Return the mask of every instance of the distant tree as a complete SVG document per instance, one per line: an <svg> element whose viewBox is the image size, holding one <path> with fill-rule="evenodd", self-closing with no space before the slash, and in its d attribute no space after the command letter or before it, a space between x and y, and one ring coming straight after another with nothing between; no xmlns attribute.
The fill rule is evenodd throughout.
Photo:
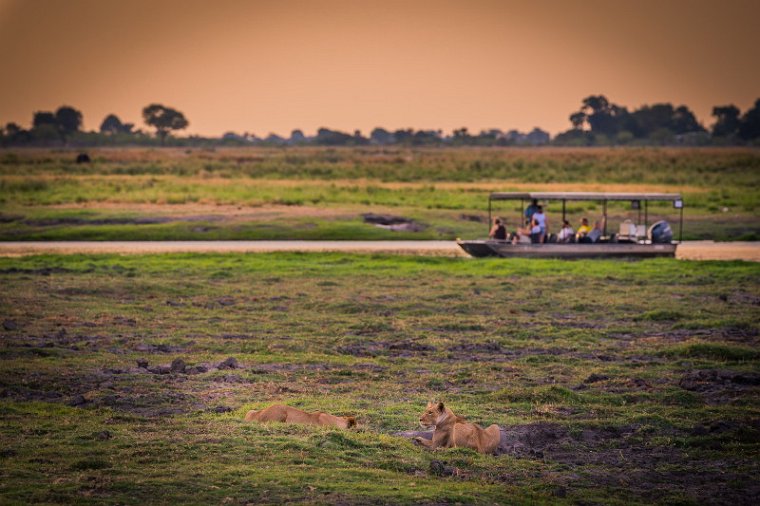
<svg viewBox="0 0 760 506"><path fill-rule="evenodd" d="M670 126L671 130L677 134L683 134L706 131L702 125L698 121L694 113L685 106L681 105L675 109L671 118L671 122Z"/></svg>
<svg viewBox="0 0 760 506"><path fill-rule="evenodd" d="M32 138L30 131L25 130L17 124L13 122L7 123L3 129L0 129L0 137L2 137L3 144L21 144L29 142Z"/></svg>
<svg viewBox="0 0 760 506"><path fill-rule="evenodd" d="M654 131L650 133L649 138L652 142L656 144L665 145L672 144L674 140L674 134L672 130L662 127L664 128L659 128Z"/></svg>
<svg viewBox="0 0 760 506"><path fill-rule="evenodd" d="M534 145L541 145L548 144L551 139L551 137L549 133L537 127L527 134L526 139L529 144Z"/></svg>
<svg viewBox="0 0 760 506"><path fill-rule="evenodd" d="M61 138L57 120L54 113L47 111L38 111L33 114L32 128L29 133L29 138L31 141L40 142L47 144L57 141Z"/></svg>
<svg viewBox="0 0 760 506"><path fill-rule="evenodd" d="M433 145L437 144L441 142L441 131L433 130L418 130L412 135L411 140L412 144L420 146L423 145Z"/></svg>
<svg viewBox="0 0 760 506"><path fill-rule="evenodd" d="M11 122L6 124L4 131L4 135L10 138L15 136L19 134L22 130L22 129L18 124Z"/></svg>
<svg viewBox="0 0 760 506"><path fill-rule="evenodd" d="M594 136L591 132L577 129L571 129L556 135L553 141L554 145L569 146L589 146L593 144L594 140Z"/></svg>
<svg viewBox="0 0 760 506"><path fill-rule="evenodd" d="M650 106L646 105L636 110L632 113L633 119L633 126L631 130L636 137L643 138L651 137L654 132L664 129L669 129L674 110L672 104L655 104Z"/></svg>
<svg viewBox="0 0 760 506"><path fill-rule="evenodd" d="M61 136L65 141L70 135L79 131L82 125L83 116L81 112L69 106L62 106L55 113L56 122Z"/></svg>
<svg viewBox="0 0 760 506"><path fill-rule="evenodd" d="M316 137L316 143L320 145L336 146L353 144L354 138L352 135L335 130L331 130L327 128L319 128Z"/></svg>
<svg viewBox="0 0 760 506"><path fill-rule="evenodd" d="M392 135L395 140L395 142L400 144L409 145L413 143L414 130L410 128L411 129L399 129L394 131Z"/></svg>
<svg viewBox="0 0 760 506"><path fill-rule="evenodd" d="M574 130L582 130L587 123L587 115L583 112L579 111L574 113L569 116L570 121Z"/></svg>
<svg viewBox="0 0 760 506"><path fill-rule="evenodd" d="M393 134L383 128L377 128L373 129L370 135L370 141L374 144L385 145L389 144L393 144L396 140Z"/></svg>
<svg viewBox="0 0 760 506"><path fill-rule="evenodd" d="M54 113L46 111L39 111L34 113L32 125L35 129L46 125L50 126L57 127L57 120Z"/></svg>
<svg viewBox="0 0 760 506"><path fill-rule="evenodd" d="M603 95L591 96L584 98L579 113L585 115L585 119L593 133L609 136L614 136L621 128L624 120L628 113L627 109L612 103ZM581 118L575 114L570 116L574 127Z"/></svg>
<svg viewBox="0 0 760 506"><path fill-rule="evenodd" d="M190 124L182 113L174 109L158 104L151 104L143 109L142 113L144 121L147 125L156 129L156 135L160 138L162 146L165 144L165 140L172 130L179 130L184 129Z"/></svg>
<svg viewBox="0 0 760 506"><path fill-rule="evenodd" d="M294 129L291 133L289 141L294 144L300 144L305 143L307 139L302 130L298 129Z"/></svg>
<svg viewBox="0 0 760 506"><path fill-rule="evenodd" d="M739 137L747 141L760 139L760 99L757 99L753 108L749 109L741 118L741 122L739 128Z"/></svg>
<svg viewBox="0 0 760 506"><path fill-rule="evenodd" d="M467 127L461 127L463 128L456 129L452 131L452 143L459 145L465 145L473 143L473 139L469 132Z"/></svg>
<svg viewBox="0 0 760 506"><path fill-rule="evenodd" d="M357 129L354 132L352 142L353 145L365 145L369 143L369 139L363 136L361 132L361 130Z"/></svg>
<svg viewBox="0 0 760 506"><path fill-rule="evenodd" d="M132 133L132 129L134 128L134 124L130 123L124 123L114 114L109 114L103 121L100 126L100 132L104 134Z"/></svg>
<svg viewBox="0 0 760 506"><path fill-rule="evenodd" d="M739 108L732 104L730 105L713 107L712 116L716 118L716 121L712 128L712 135L716 137L730 137L738 133L740 122L740 112Z"/></svg>
<svg viewBox="0 0 760 506"><path fill-rule="evenodd" d="M276 145L280 145L285 144L286 140L282 137L274 133L270 133L267 137L263 139L263 142L267 144Z"/></svg>

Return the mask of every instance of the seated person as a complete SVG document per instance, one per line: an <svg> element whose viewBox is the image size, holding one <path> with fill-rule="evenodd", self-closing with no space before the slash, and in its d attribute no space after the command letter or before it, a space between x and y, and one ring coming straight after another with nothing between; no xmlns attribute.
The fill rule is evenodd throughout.
<svg viewBox="0 0 760 506"><path fill-rule="evenodd" d="M587 238L591 240L589 241L594 243L599 241L603 234L604 223L604 219L595 222L594 228L588 233Z"/></svg>
<svg viewBox="0 0 760 506"><path fill-rule="evenodd" d="M581 243L581 239L585 238L592 229L589 225L589 222L587 218L582 218L581 222L581 226L578 228L576 236L577 240Z"/></svg>
<svg viewBox="0 0 760 506"><path fill-rule="evenodd" d="M505 227L502 222L500 218L494 218L494 224L489 233L489 238L496 240L507 240L507 232Z"/></svg>
<svg viewBox="0 0 760 506"><path fill-rule="evenodd" d="M568 220L563 220L563 226L559 233L557 238L558 242L563 243L568 243L572 241L575 234L575 232L571 226Z"/></svg>
<svg viewBox="0 0 760 506"><path fill-rule="evenodd" d="M518 227L518 228L511 238L512 240L512 244L516 244L520 243L523 244L527 244L531 243L531 228L529 220L524 227Z"/></svg>

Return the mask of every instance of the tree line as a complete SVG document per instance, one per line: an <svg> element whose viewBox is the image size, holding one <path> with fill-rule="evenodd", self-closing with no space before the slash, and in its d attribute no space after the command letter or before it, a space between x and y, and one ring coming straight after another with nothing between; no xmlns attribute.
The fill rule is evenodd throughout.
<svg viewBox="0 0 760 506"><path fill-rule="evenodd" d="M753 107L743 113L733 104L713 107L712 114L715 121L709 131L701 125L691 110L683 105L676 107L669 103L646 105L631 111L625 107L611 102L603 95L593 95L583 99L580 109L569 116L572 128L554 137L554 144L571 145L607 145L652 144L656 145L689 144L703 145L712 144L723 145L756 144L760 143L760 99L756 100Z"/></svg>
<svg viewBox="0 0 760 506"><path fill-rule="evenodd" d="M54 111L38 111L33 114L31 128L25 129L14 123L8 123L0 129L0 146L45 146L58 145L87 146L110 145L253 145L274 146L297 145L352 146L379 145L433 146L441 145L460 146L531 146L550 145L573 146L640 145L760 145L760 98L744 114L733 104L713 107L714 122L708 131L687 106L664 103L648 105L632 110L609 101L604 95L592 95L582 100L580 109L568 115L571 128L552 138L549 133L539 128L529 131L490 129L471 134L467 128L458 128L447 134L441 130L387 129L377 127L366 136L359 130L350 133L321 127L314 136L308 136L297 128L287 137L271 134L263 138L249 133L228 132L220 137L176 137L171 134L186 128L190 123L181 111L159 104L151 104L142 109L142 120L152 131L146 132L112 114L106 115L97 131L82 132L83 116L81 112L70 106L63 106Z"/></svg>
<svg viewBox="0 0 760 506"><path fill-rule="evenodd" d="M189 123L184 114L175 109L158 104L150 104L142 110L143 122L154 130L153 135L136 128L134 124L122 122L116 114L109 114L103 119L98 132L82 132L83 116L80 111L70 106L63 106L54 111L38 111L33 114L31 129L24 129L14 122L7 123L0 131L0 142L4 145L50 145L63 144L88 145L111 144L150 144L156 141L164 146L172 131L186 129Z"/></svg>

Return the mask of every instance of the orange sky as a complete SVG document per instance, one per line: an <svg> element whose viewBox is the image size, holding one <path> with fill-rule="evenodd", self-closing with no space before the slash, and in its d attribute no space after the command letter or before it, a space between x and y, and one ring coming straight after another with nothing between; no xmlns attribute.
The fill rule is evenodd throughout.
<svg viewBox="0 0 760 506"><path fill-rule="evenodd" d="M218 135L226 131L287 134L295 127L312 134L319 126L368 132L375 126L452 129L465 126L476 132L483 128L530 129L536 125L555 133L569 128L568 116L586 95L602 93L616 103L630 107L661 101L689 105L708 126L712 106L733 103L744 110L760 97L760 1L714 0L524 0L520 1L462 0L458 1L284 0L0 0L0 125L11 120L28 127L33 111L54 109L65 103L83 111L86 129L96 129L105 115L114 112L125 121L141 123L140 110L156 101L183 111L191 122L189 133Z"/></svg>

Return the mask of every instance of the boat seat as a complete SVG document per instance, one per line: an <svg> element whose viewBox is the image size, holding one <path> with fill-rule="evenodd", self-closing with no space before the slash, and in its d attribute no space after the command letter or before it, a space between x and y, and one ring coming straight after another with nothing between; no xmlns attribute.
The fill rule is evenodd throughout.
<svg viewBox="0 0 760 506"><path fill-rule="evenodd" d="M619 228L619 232L617 235L619 240L635 240L637 232L637 227L632 221L628 219L621 223Z"/></svg>

